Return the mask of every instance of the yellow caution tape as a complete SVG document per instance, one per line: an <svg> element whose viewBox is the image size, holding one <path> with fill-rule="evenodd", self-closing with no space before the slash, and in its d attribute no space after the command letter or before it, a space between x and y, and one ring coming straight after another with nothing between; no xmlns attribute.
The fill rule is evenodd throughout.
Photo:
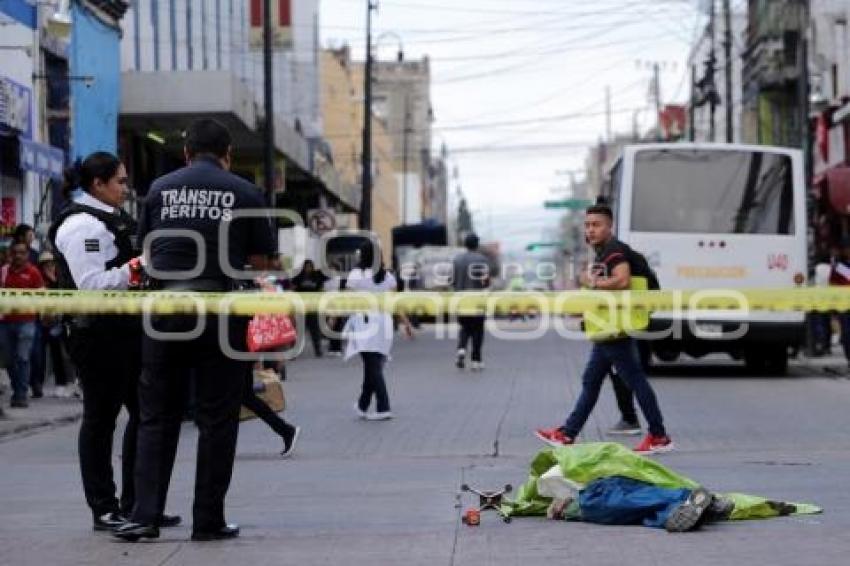
<svg viewBox="0 0 850 566"><path fill-rule="evenodd" d="M850 311L850 288L827 287L825 288L676 290L611 292L599 291L529 292L462 292L458 293L412 292L374 294L357 292L297 293L243 292L219 293L39 290L0 289L0 314L138 314L142 313L169 314L198 313L248 315L260 314L320 312L328 315L370 311L401 312L423 315L464 314L497 315L515 311L557 315L575 315L597 309L645 309L651 311L672 311L704 309L813 312Z"/></svg>

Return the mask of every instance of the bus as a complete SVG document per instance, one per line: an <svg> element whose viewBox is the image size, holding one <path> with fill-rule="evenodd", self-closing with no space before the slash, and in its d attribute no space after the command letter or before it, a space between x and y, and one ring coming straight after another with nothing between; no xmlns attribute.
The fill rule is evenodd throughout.
<svg viewBox="0 0 850 566"><path fill-rule="evenodd" d="M736 144L664 143L626 146L610 171L602 192L614 210L616 236L645 255L657 274L662 289L703 289L792 288L805 285L807 270L807 227L803 156L797 149ZM654 357L667 362L676 361L683 353L696 358L720 351L745 362L750 369L762 373L783 374L787 369L789 351L800 346L805 337L805 317L804 313L730 310L702 310L690 312L653 312L649 329L653 339L640 343L643 362L649 367Z"/></svg>

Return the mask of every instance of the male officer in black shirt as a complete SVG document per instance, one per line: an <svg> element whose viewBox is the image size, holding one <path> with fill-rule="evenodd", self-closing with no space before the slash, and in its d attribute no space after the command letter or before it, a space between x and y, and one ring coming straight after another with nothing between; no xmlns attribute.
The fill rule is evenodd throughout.
<svg viewBox="0 0 850 566"><path fill-rule="evenodd" d="M226 356L219 340L219 316L207 316L205 321L192 316L152 317L152 327L160 333L189 333L199 324L203 325L199 335L189 340L173 340L147 332L143 344L143 370L139 385L141 418L139 427L136 475L136 503L129 522L114 532L117 537L130 541L159 536L156 520L164 508L179 437L188 379L195 375L195 419L199 430L193 515L192 540L204 541L238 537L239 527L225 523L224 500L231 479L238 429L238 416L247 363ZM140 216L138 239L149 247L146 267L160 289L173 291L226 292L235 289L233 271L248 265L255 269L267 269L266 259L274 250L274 237L268 217L253 217L234 220L240 210L265 208L260 189L230 173L231 136L225 127L212 119L199 119L187 129L184 150L188 165L153 182ZM247 319L231 317L225 323L227 336L220 337L237 350L244 349ZM161 231L181 230L193 233L204 243L202 252L196 238ZM200 262L199 271L188 280L177 272L189 273ZM223 222L228 226L227 239L219 240Z"/></svg>

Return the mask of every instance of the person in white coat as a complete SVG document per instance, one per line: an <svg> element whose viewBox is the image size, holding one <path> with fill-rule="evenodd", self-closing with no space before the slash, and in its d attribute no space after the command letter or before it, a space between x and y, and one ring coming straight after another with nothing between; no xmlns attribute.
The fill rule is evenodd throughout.
<svg viewBox="0 0 850 566"><path fill-rule="evenodd" d="M371 420L387 420L393 417L391 410L384 374L384 368L392 347L394 330L393 319L390 313L375 311L351 315L342 333L347 340L345 356L346 361L358 353L363 361L364 376L361 394L355 406L355 411L360 418ZM347 279L347 289L351 291L382 292L397 291L397 282L395 277L385 269L380 258L380 249L370 243L359 249L359 266L351 271ZM406 335L412 338L413 332L410 323L402 313L400 317ZM375 411L370 413L369 408L374 397L376 404Z"/></svg>

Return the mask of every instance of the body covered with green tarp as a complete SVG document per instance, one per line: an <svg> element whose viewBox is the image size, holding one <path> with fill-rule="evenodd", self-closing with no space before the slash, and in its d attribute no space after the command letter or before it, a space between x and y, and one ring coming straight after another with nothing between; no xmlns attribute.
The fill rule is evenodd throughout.
<svg viewBox="0 0 850 566"><path fill-rule="evenodd" d="M608 477L625 477L660 487L674 489L684 488L691 489L699 487L699 483L668 468L649 458L640 455L617 443L585 443L564 447L544 449L532 460L529 479L518 491L516 499L503 504L502 512L508 516L545 516L552 499L538 493L538 479L558 465L563 478L577 491L597 480ZM722 497L732 500L736 504L729 520L769 518L787 514L813 514L822 512L821 508L811 504L787 503L751 495L735 493L718 493Z"/></svg>

